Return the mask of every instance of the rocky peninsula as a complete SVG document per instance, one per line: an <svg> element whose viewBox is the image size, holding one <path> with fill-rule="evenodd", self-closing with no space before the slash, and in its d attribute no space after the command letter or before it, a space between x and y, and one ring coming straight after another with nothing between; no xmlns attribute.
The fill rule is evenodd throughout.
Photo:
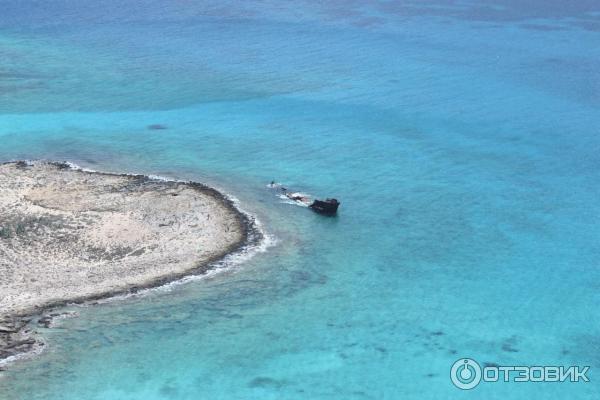
<svg viewBox="0 0 600 400"><path fill-rule="evenodd" d="M93 172L72 168L67 163L37 162L13 162L0 164L0 360L42 345L28 332L27 324L36 318L43 324L43 314L58 306L113 296L163 284L180 278L188 274L204 272L216 261L246 245L253 229L252 224L229 200L216 190L197 183L160 180L141 175L127 175Z"/></svg>

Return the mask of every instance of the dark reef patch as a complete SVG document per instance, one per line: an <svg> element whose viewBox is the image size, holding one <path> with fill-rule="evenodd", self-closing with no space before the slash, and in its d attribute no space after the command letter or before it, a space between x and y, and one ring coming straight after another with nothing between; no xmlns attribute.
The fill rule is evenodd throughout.
<svg viewBox="0 0 600 400"><path fill-rule="evenodd" d="M257 377L248 382L248 387L255 388L280 388L284 386L287 382L282 380L278 380L273 378L267 377Z"/></svg>
<svg viewBox="0 0 600 400"><path fill-rule="evenodd" d="M152 124L147 126L147 129L152 130L164 130L168 129L167 126L160 124Z"/></svg>

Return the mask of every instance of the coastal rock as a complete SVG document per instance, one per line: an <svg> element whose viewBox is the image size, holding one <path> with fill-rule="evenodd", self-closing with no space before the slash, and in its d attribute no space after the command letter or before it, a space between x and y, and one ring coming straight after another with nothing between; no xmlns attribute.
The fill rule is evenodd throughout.
<svg viewBox="0 0 600 400"><path fill-rule="evenodd" d="M22 335L28 315L41 315L45 310L68 303L92 300L163 284L191 273L202 273L213 263L246 243L250 224L245 216L236 209L231 202L217 191L197 183L160 180L140 175L125 175L92 172L75 169L65 163L37 162L13 162L0 165L0 284L0 359L32 348L37 341ZM50 327L56 314L48 314L37 319L39 326Z"/></svg>
<svg viewBox="0 0 600 400"><path fill-rule="evenodd" d="M0 325L0 333L13 333L18 331L18 328L14 327L12 327Z"/></svg>

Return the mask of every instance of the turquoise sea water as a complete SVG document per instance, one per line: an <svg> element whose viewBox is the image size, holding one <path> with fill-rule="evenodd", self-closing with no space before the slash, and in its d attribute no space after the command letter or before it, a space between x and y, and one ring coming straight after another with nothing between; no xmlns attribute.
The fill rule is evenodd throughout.
<svg viewBox="0 0 600 400"><path fill-rule="evenodd" d="M0 1L0 161L39 158L70 161L92 169L149 173L210 183L239 199L242 207L257 216L276 244L248 261L213 276L149 294L90 307L73 307L80 317L61 321L56 329L41 330L49 343L46 353L1 373L0 399L507 399L594 399L600 397L600 175L600 5L594 1L466 2L314 2L234 1ZM590 365L590 383L483 383L473 391L460 391L450 383L451 364L461 356L499 365ZM310 194L337 197L343 202L337 219L324 218L280 201L264 186L273 179ZM151 124L165 125L167 130L149 130Z"/></svg>

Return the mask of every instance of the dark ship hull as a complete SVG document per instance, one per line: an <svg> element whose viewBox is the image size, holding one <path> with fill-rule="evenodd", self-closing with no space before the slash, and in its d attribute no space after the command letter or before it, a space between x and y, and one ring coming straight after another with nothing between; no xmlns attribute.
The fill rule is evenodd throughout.
<svg viewBox="0 0 600 400"><path fill-rule="evenodd" d="M332 216L336 214L340 204L338 200L334 199L326 199L325 201L319 200L315 200L309 207L314 211L320 214L325 215Z"/></svg>

